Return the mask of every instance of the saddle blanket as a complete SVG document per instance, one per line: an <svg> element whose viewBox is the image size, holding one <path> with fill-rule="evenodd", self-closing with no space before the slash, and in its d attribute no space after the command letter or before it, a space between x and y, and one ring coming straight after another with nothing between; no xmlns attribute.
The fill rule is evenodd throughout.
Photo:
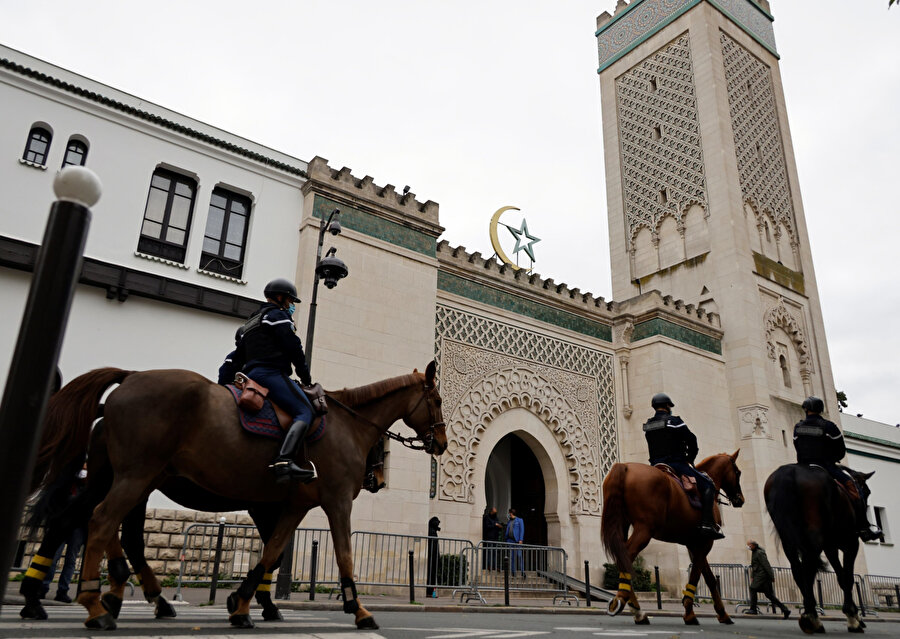
<svg viewBox="0 0 900 639"><path fill-rule="evenodd" d="M284 431L280 424L273 405L269 400L265 398L262 409L257 412L248 412L237 406L241 425L246 432L278 440L283 439ZM324 435L326 424L325 415L314 420L312 429L305 439L306 443L311 443L316 441ZM242 391L233 385L226 385L237 405Z"/></svg>
<svg viewBox="0 0 900 639"><path fill-rule="evenodd" d="M685 493L692 508L702 510L702 504L695 478L684 475L680 475L670 466L666 464L660 463L653 466L664 472L672 480L676 482Z"/></svg>

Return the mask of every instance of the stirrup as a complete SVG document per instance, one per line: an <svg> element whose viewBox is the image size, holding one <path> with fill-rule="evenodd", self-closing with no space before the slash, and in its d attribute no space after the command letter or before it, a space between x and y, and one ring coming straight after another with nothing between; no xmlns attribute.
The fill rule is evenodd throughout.
<svg viewBox="0 0 900 639"><path fill-rule="evenodd" d="M722 539L726 536L721 531L719 527L713 524L707 524L701 523L696 529L705 537L713 540Z"/></svg>

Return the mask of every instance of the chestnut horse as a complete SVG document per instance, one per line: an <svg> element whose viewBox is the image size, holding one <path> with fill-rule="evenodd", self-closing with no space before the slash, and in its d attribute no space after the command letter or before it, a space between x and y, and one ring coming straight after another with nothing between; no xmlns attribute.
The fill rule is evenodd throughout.
<svg viewBox="0 0 900 639"><path fill-rule="evenodd" d="M766 505L791 568L793 578L803 597L803 609L798 622L802 630L808 634L825 631L817 616L814 586L817 572L825 568L820 556L823 552L834 570L844 597L842 609L847 618L849 632L862 633L865 625L860 619L857 605L853 602L854 564L859 547L856 515L849 496L823 467L799 464L788 464L778 468L767 479L764 489ZM864 481L872 476L847 469L854 476L864 500L868 497L869 491Z"/></svg>
<svg viewBox="0 0 900 639"><path fill-rule="evenodd" d="M115 620L100 601L100 562L105 550L118 548L117 528L136 506L142 506L148 495L173 477L183 477L202 489L232 501L281 504L282 509L258 564L252 569L232 597L231 624L245 629L253 626L249 616L250 599L264 578L273 570L290 536L309 510L320 505L329 520L341 582L345 612L355 615L357 628L378 628L372 616L358 601L350 542L350 514L353 500L361 489L368 451L393 423L401 419L414 430L425 452L439 455L446 449L447 443L433 361L424 374L416 372L357 388L329 393L327 427L324 438L304 448L320 477L309 484L277 484L267 467L277 452L278 442L247 436L239 426L237 410L230 391L191 371L169 370L135 372L109 368L89 372L77 380L84 391L82 398L58 403L46 420L42 449L56 451L43 483L54 481L54 470L86 452L99 394L113 383L121 384L106 398L103 431L111 474L109 486L90 520L78 600L88 610L87 628L115 629ZM110 575L114 591L122 587L121 575Z"/></svg>
<svg viewBox="0 0 900 639"><path fill-rule="evenodd" d="M700 537L695 530L701 519L700 511L692 508L684 491L673 478L655 467L637 463L615 463L603 482L603 505L601 531L603 543L609 557L614 560L620 572L620 583L616 597L609 603L608 614L617 616L628 603L637 624L649 624L648 616L641 611L637 598L631 588L631 570L633 561L652 539L684 545L688 550L692 565L682 602L685 609L684 620L687 625L699 624L693 609L693 601L701 572L711 592L719 622L729 624L733 623L725 610L712 572L706 559L714 541ZM740 485L741 472L736 465L739 450L732 454L718 454L702 460L696 467L709 475L718 491L723 491L734 507L742 507L744 500ZM721 523L720 511L715 507L714 512L717 522ZM633 527L632 535L628 536L629 526Z"/></svg>

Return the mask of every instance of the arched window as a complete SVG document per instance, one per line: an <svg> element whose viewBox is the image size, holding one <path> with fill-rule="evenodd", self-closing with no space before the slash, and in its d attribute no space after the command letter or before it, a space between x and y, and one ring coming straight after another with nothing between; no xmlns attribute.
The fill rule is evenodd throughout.
<svg viewBox="0 0 900 639"><path fill-rule="evenodd" d="M88 150L87 144L80 140L71 137L67 146L66 151L62 165L63 168L70 165L79 166L84 166L86 162L86 158Z"/></svg>
<svg viewBox="0 0 900 639"><path fill-rule="evenodd" d="M196 189L196 182L190 178L162 168L154 170L147 200L138 248L138 251L181 263L184 263Z"/></svg>
<svg viewBox="0 0 900 639"><path fill-rule="evenodd" d="M791 388L790 370L789 370L786 357L783 354L779 356L779 364L782 372L783 378L783 383L786 388Z"/></svg>
<svg viewBox="0 0 900 639"><path fill-rule="evenodd" d="M210 203L200 265L201 269L236 278L241 278L251 203L248 197L234 193L221 187L216 187L213 191Z"/></svg>
<svg viewBox="0 0 900 639"><path fill-rule="evenodd" d="M49 130L41 126L36 126L31 129L23 156L23 160L40 165L45 166L52 138L52 135Z"/></svg>

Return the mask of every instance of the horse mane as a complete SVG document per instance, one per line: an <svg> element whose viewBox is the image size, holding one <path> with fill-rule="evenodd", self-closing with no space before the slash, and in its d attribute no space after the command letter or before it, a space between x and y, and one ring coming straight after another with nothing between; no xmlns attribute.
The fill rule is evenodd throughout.
<svg viewBox="0 0 900 639"><path fill-rule="evenodd" d="M412 373L391 378L354 388L347 388L337 391L329 391L327 394L350 407L357 407L385 396L393 392L415 384L423 383L425 379L424 373L414 372Z"/></svg>

